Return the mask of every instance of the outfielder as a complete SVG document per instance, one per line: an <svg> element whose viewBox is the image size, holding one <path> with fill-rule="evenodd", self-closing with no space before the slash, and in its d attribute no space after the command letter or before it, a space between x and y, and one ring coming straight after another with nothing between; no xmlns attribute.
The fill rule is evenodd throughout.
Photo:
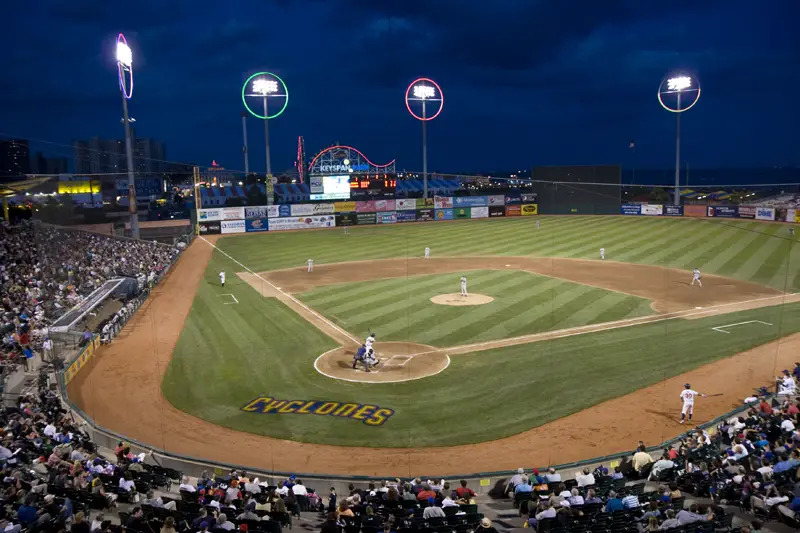
<svg viewBox="0 0 800 533"><path fill-rule="evenodd" d="M707 396L691 389L691 385L687 383L684 390L680 393L680 397L683 403L680 424L684 424L687 413L688 415L688 421L692 420L695 397L699 396L704 397Z"/></svg>
<svg viewBox="0 0 800 533"><path fill-rule="evenodd" d="M466 297L468 296L467 289L467 279L464 275L460 278L461 288L461 295L462 297Z"/></svg>
<svg viewBox="0 0 800 533"><path fill-rule="evenodd" d="M536 228L537 230L540 229L540 221L537 217L536 222Z"/></svg>
<svg viewBox="0 0 800 533"><path fill-rule="evenodd" d="M430 249L429 247L425 247L424 252L424 258L427 259L430 257Z"/></svg>
<svg viewBox="0 0 800 533"><path fill-rule="evenodd" d="M701 276L701 274L698 268L694 268L692 272L692 280L690 285L693 286L695 285L695 281L700 287L702 287Z"/></svg>
<svg viewBox="0 0 800 533"><path fill-rule="evenodd" d="M307 262L307 272L309 273L313 272L314 263L313 259L308 259Z"/></svg>
<svg viewBox="0 0 800 533"><path fill-rule="evenodd" d="M219 274L220 283L223 288L225 285L225 278L226 276L224 271L220 271Z"/></svg>
<svg viewBox="0 0 800 533"><path fill-rule="evenodd" d="M604 260L605 258L605 248L600 248L600 254L601 260Z"/></svg>

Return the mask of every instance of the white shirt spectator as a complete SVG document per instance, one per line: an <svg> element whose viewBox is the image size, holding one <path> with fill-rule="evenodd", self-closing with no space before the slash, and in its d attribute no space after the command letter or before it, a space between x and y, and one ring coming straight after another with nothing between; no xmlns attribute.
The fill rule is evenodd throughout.
<svg viewBox="0 0 800 533"><path fill-rule="evenodd" d="M561 481L561 476L559 473L555 472L549 472L544 476L548 483L559 482Z"/></svg>
<svg viewBox="0 0 800 533"><path fill-rule="evenodd" d="M289 488L285 486L282 486L275 490L277 491L279 495L284 496L288 494Z"/></svg>
<svg viewBox="0 0 800 533"><path fill-rule="evenodd" d="M556 510L552 507L550 507L538 513L537 513L535 517L537 521L539 521L546 518L555 518L556 516Z"/></svg>
<svg viewBox="0 0 800 533"><path fill-rule="evenodd" d="M196 490L195 486L191 484L186 480L180 484L179 489L180 490L192 493L196 492Z"/></svg>
<svg viewBox="0 0 800 533"><path fill-rule="evenodd" d="M459 507L459 504L454 501L450 496L451 495L446 495L442 502L442 506L443 508L448 507Z"/></svg>
<svg viewBox="0 0 800 533"><path fill-rule="evenodd" d="M575 495L570 495L567 499L571 506L579 506L584 504L584 497L579 494Z"/></svg>
<svg viewBox="0 0 800 533"><path fill-rule="evenodd" d="M654 463L651 472L651 476L653 477L657 476L660 472L671 469L675 467L675 463L671 460L662 458Z"/></svg>
<svg viewBox="0 0 800 533"><path fill-rule="evenodd" d="M795 430L795 426L791 420L790 419L786 419L784 420L783 420L780 426L785 432L792 432Z"/></svg>
<svg viewBox="0 0 800 533"><path fill-rule="evenodd" d="M301 484L295 484L292 488L294 495L299 496L306 496L307 494L307 490L305 486Z"/></svg>
<svg viewBox="0 0 800 533"><path fill-rule="evenodd" d="M771 466L763 466L757 469L757 470L762 476L763 477L772 476L774 472Z"/></svg>
<svg viewBox="0 0 800 533"><path fill-rule="evenodd" d="M51 438L55 437L57 431L55 426L54 426L52 422L49 422L43 431L44 434Z"/></svg>
<svg viewBox="0 0 800 533"><path fill-rule="evenodd" d="M591 485L595 485L596 481L594 476L591 472L587 474L581 473L575 476L576 481L578 487L582 487Z"/></svg>
<svg viewBox="0 0 800 533"><path fill-rule="evenodd" d="M127 480L123 478L120 478L119 483L119 488L124 490L130 492L135 489L135 482L132 480Z"/></svg>

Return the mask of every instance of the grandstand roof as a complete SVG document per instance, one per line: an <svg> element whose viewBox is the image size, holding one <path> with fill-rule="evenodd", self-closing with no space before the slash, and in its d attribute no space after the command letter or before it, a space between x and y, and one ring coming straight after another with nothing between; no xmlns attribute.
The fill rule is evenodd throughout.
<svg viewBox="0 0 800 533"><path fill-rule="evenodd" d="M24 192L39 186L45 183L51 179L50 177L40 177L36 178L32 178L20 181L0 183L0 196L5 197L13 196Z"/></svg>

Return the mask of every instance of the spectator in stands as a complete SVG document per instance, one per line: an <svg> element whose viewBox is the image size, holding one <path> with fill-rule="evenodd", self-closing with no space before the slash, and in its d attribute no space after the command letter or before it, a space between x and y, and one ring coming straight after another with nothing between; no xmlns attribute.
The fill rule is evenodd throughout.
<svg viewBox="0 0 800 533"><path fill-rule="evenodd" d="M640 504L638 497L634 492L627 493L623 493L622 504L624 509L629 510L639 508Z"/></svg>
<svg viewBox="0 0 800 533"><path fill-rule="evenodd" d="M614 480L624 479L624 475L622 474L621 469L618 465L614 468L614 472L611 477L613 481Z"/></svg>
<svg viewBox="0 0 800 533"><path fill-rule="evenodd" d="M705 518L700 514L698 514L697 509L698 506L696 504L692 504L689 509L681 509L676 515L676 519L680 526L683 526L692 523L705 520Z"/></svg>
<svg viewBox="0 0 800 533"><path fill-rule="evenodd" d="M555 468L550 467L547 474L544 476L547 483L555 483L561 481L561 474L557 473Z"/></svg>
<svg viewBox="0 0 800 533"><path fill-rule="evenodd" d="M435 499L431 497L428 501L428 506L424 509L423 514L423 519L436 518L444 518L445 514L442 508L435 505ZM371 506L367 506L367 509L372 510Z"/></svg>
<svg viewBox="0 0 800 533"><path fill-rule="evenodd" d="M480 525L476 532L477 533L497 533L497 530L493 526L491 520L487 518L483 518L480 523Z"/></svg>
<svg viewBox="0 0 800 533"><path fill-rule="evenodd" d="M582 487L596 485L595 476L592 474L590 469L586 466L581 473L576 474L575 478L578 487Z"/></svg>
<svg viewBox="0 0 800 533"><path fill-rule="evenodd" d="M585 498L584 504L602 504L602 499L597 496L595 489L589 489Z"/></svg>
<svg viewBox="0 0 800 533"><path fill-rule="evenodd" d="M661 530L666 530L674 528L680 527L681 525L680 521L675 517L675 512L671 509L667 509L665 512L666 519L662 523L660 527Z"/></svg>
<svg viewBox="0 0 800 533"><path fill-rule="evenodd" d="M475 497L475 492L471 489L467 487L467 481L463 479L460 481L460 485L455 491L458 498L463 499L465 498L470 499Z"/></svg>
<svg viewBox="0 0 800 533"><path fill-rule="evenodd" d="M339 506L336 513L338 517L347 517L351 518L355 516L353 512L344 500Z"/></svg>
<svg viewBox="0 0 800 533"><path fill-rule="evenodd" d="M634 470L641 476L643 473L647 473L646 468L649 465L653 463L652 457L647 453L644 445L640 445L637 449L636 453L634 453L632 460Z"/></svg>
<svg viewBox="0 0 800 533"><path fill-rule="evenodd" d="M416 494L417 501L427 501L432 498L434 499L436 498L436 494L427 484L423 484L422 489Z"/></svg>
<svg viewBox="0 0 800 533"><path fill-rule="evenodd" d="M570 496L566 498L570 505L571 506L580 506L584 504L584 499L577 488L573 488L570 493Z"/></svg>
<svg viewBox="0 0 800 533"><path fill-rule="evenodd" d="M658 479L661 473L672 469L676 466L674 462L670 459L669 453L665 451L660 459L654 463L651 472L651 479Z"/></svg>
<svg viewBox="0 0 800 533"><path fill-rule="evenodd" d="M73 522L70 529L70 533L90 533L90 524L85 520L85 516L83 512L79 512L74 515Z"/></svg>
<svg viewBox="0 0 800 533"><path fill-rule="evenodd" d="M523 468L518 468L516 472L510 479L508 483L508 487L507 492L513 492L515 487L522 482L525 473Z"/></svg>
<svg viewBox="0 0 800 533"><path fill-rule="evenodd" d="M146 499L142 501L142 505L149 505L155 508L162 508L167 510L172 511L176 510L176 505L177 505L175 501L169 501L165 503L160 496L156 497L153 490L147 491Z"/></svg>
<svg viewBox="0 0 800 533"><path fill-rule="evenodd" d="M450 493L446 493L448 494L445 494L442 500L442 508L453 507L459 507L459 504L452 498L452 494Z"/></svg>
<svg viewBox="0 0 800 533"><path fill-rule="evenodd" d="M518 495L524 493L529 493L534 489L531 485L527 476L523 476L519 484L516 485L513 491L513 495Z"/></svg>
<svg viewBox="0 0 800 533"><path fill-rule="evenodd" d="M245 506L245 510L236 517L237 520L260 520L259 515L255 513L256 507L256 501L251 501Z"/></svg>
<svg viewBox="0 0 800 533"><path fill-rule="evenodd" d="M217 523L214 529L219 529L227 531L231 531L235 529L235 525L227 519L226 513L219 513L217 517Z"/></svg>
<svg viewBox="0 0 800 533"><path fill-rule="evenodd" d="M323 523L321 527L321 533L339 533L339 527L337 524L337 514L334 512L328 512L326 519Z"/></svg>
<svg viewBox="0 0 800 533"><path fill-rule="evenodd" d="M622 501L618 496L615 491L610 491L608 497L605 508L605 512L612 513L617 511L621 511L624 509Z"/></svg>
<svg viewBox="0 0 800 533"><path fill-rule="evenodd" d="M159 533L177 533L175 526L175 519L171 516L167 516L164 521L164 523Z"/></svg>

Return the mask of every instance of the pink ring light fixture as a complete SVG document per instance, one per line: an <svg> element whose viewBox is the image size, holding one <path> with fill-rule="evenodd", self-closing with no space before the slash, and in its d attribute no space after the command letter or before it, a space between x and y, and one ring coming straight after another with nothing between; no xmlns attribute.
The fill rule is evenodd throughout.
<svg viewBox="0 0 800 533"><path fill-rule="evenodd" d="M422 77L413 81L408 87L405 94L405 101L407 109L412 116L418 120L427 121L433 120L435 118L440 114L443 108L443 104L444 100L443 93L437 83L431 79ZM432 116L423 118L413 112L409 104L409 95L413 87L420 82L428 82L434 85L440 96L440 105L438 111Z"/></svg>
<svg viewBox="0 0 800 533"><path fill-rule="evenodd" d="M133 88L133 79L132 64L127 67L123 66L121 62L117 61L118 69L118 77L121 91L122 91L126 99L131 99ZM117 40L118 45L121 42L127 46L127 42L123 34L119 33ZM126 69L129 73L130 82L129 87L126 88L125 79L125 73Z"/></svg>

